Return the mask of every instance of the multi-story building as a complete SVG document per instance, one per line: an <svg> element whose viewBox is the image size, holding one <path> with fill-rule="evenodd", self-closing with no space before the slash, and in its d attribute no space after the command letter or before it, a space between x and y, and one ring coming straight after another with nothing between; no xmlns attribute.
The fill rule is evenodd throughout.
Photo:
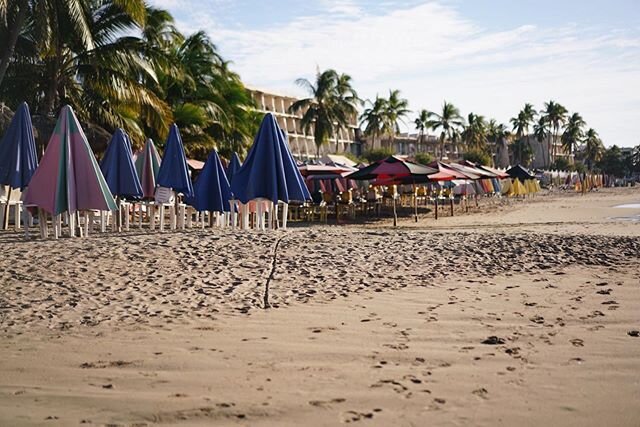
<svg viewBox="0 0 640 427"><path fill-rule="evenodd" d="M300 111L294 114L289 111L290 106L299 99L298 98L273 93L253 88L248 88L258 110L265 113L272 112L280 126L287 134L290 148L294 157L301 160L307 160L316 157L317 151L312 131L306 132L301 123L304 112ZM329 142L320 147L320 156L332 153L351 153L357 156L361 155L361 144L358 139L359 131L355 116L347 129L340 129L337 135L333 135Z"/></svg>

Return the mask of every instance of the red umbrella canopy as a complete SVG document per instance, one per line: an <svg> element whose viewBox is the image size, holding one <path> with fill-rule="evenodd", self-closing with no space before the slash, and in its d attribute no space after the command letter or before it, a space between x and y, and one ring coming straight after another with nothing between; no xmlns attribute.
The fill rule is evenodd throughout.
<svg viewBox="0 0 640 427"><path fill-rule="evenodd" d="M437 169L441 173L447 176L451 176L453 178L445 179L437 179L440 180L463 179L470 179L468 176L461 172L454 169L442 162L438 161L435 161L431 163L430 162L429 166ZM471 178L474 179L476 178Z"/></svg>
<svg viewBox="0 0 640 427"><path fill-rule="evenodd" d="M477 180L487 176L483 173L473 168L455 163L451 163L446 165L450 168L467 176L468 180L469 179Z"/></svg>
<svg viewBox="0 0 640 427"><path fill-rule="evenodd" d="M439 171L430 167L414 163L400 158L396 156L391 156L387 158L373 163L357 171L347 175L347 178L357 180L367 180L379 182L383 182L387 184L409 183L416 182L425 182L429 180L429 176Z"/></svg>

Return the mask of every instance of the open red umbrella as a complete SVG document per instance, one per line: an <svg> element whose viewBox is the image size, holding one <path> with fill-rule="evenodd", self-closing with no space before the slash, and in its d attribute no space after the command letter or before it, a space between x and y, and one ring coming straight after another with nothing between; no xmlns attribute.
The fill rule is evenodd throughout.
<svg viewBox="0 0 640 427"><path fill-rule="evenodd" d="M414 184L429 181L431 175L435 174L439 171L431 167L422 165L405 160L396 156L391 156L373 163L361 169L346 176L346 178L356 180L366 180L373 181L374 185ZM397 224L396 201L394 196L393 200L394 222L395 227ZM417 222L417 203L415 216Z"/></svg>

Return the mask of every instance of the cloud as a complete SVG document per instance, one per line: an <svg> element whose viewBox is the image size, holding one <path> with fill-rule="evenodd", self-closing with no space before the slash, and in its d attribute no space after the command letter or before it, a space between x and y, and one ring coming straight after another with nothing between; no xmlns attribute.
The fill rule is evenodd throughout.
<svg viewBox="0 0 640 427"><path fill-rule="evenodd" d="M351 75L361 95L368 97L386 93L389 88L398 88L408 98L413 109L437 109L445 98L459 106L465 112L471 111L506 122L527 102L533 102L539 107L551 98L562 103L571 111L580 111L589 124L596 127L607 144L635 145L640 143L631 120L623 124L616 117L631 118L640 115L640 73L640 31L581 27L573 23L554 29L532 24L491 31L466 17L454 6L432 1L419 3L391 2L365 7L353 0L323 0L309 13L292 16L282 25L239 26L221 22L217 8L180 16L179 26L187 32L205 28L248 85L296 95L303 95L293 82L298 77L312 78L316 68L333 68ZM196 0L158 0L164 2Z"/></svg>

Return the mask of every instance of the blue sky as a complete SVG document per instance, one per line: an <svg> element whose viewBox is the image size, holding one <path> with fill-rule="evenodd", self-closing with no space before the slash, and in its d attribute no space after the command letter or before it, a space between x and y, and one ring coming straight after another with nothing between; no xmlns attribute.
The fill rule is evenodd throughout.
<svg viewBox="0 0 640 427"><path fill-rule="evenodd" d="M588 125L599 132L606 145L634 146L640 144L640 133L636 124L640 118L640 0L536 0L449 0L429 1L407 0L318 0L314 1L152 0L153 4L171 10L182 32L205 30L249 86L299 96L305 95L293 82L298 77L312 78L317 68L332 68L350 74L361 97L368 98L384 95L391 89L400 89L414 111L422 109L437 110L445 99L457 105L465 115L472 112L506 123L527 101L542 109L544 102L552 99L583 115ZM411 130L412 116L406 129Z"/></svg>

